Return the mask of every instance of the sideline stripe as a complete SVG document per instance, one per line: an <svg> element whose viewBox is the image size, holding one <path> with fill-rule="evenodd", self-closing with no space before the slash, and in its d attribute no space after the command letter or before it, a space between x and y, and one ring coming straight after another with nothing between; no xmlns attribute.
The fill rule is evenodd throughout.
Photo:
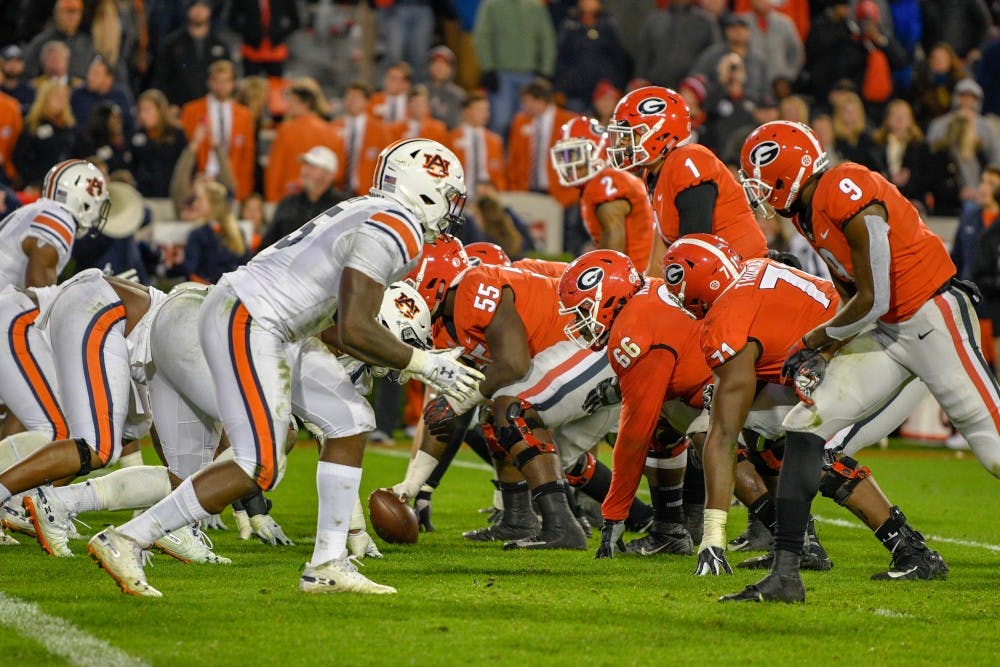
<svg viewBox="0 0 1000 667"><path fill-rule="evenodd" d="M9 627L16 633L41 645L51 654L61 657L71 664L83 667L144 667L150 664L90 635L63 619L45 614L35 605L0 592L0 625Z"/></svg>

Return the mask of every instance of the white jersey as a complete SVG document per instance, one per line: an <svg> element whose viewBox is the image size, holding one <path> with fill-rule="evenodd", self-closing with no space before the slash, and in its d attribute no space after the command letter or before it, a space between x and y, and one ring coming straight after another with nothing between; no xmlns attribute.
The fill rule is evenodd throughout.
<svg viewBox="0 0 1000 667"><path fill-rule="evenodd" d="M10 285L23 288L29 259L22 249L23 241L29 237L37 239L40 246L46 244L54 247L58 254L57 273L61 273L69 259L77 227L74 217L53 200L44 197L30 204L14 210L0 222L0 288Z"/></svg>
<svg viewBox="0 0 1000 667"><path fill-rule="evenodd" d="M338 295L343 268L350 267L385 286L403 277L414 268L422 250L423 236L421 225L411 212L389 199L366 196L346 201L324 212L258 255L246 265L223 277L243 303L254 320L290 341L317 333L330 325L338 307Z"/></svg>

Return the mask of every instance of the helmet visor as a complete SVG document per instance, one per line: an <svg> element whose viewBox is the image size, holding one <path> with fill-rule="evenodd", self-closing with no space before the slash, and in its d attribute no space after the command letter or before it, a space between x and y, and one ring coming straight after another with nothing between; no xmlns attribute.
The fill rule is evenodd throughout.
<svg viewBox="0 0 1000 667"><path fill-rule="evenodd" d="M560 182L564 186L574 186L582 184L591 177L596 170L592 156L593 147L589 140L581 138L560 141L550 149L550 156Z"/></svg>

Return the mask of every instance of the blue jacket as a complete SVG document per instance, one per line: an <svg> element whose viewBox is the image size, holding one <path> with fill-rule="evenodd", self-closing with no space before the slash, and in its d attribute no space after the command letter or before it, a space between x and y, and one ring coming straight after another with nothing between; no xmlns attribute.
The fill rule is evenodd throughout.
<svg viewBox="0 0 1000 667"><path fill-rule="evenodd" d="M951 258L957 268L957 278L964 280L972 280L973 263L977 253L977 243L983 231L982 210L981 206L966 206L960 215L959 222L952 245Z"/></svg>
<svg viewBox="0 0 1000 667"><path fill-rule="evenodd" d="M210 224L204 224L190 231L185 248L185 256L182 268L183 274L190 280L199 280L214 284L220 279L223 274L234 270L238 267L247 263L250 258L249 253L238 256L231 252L223 243Z"/></svg>

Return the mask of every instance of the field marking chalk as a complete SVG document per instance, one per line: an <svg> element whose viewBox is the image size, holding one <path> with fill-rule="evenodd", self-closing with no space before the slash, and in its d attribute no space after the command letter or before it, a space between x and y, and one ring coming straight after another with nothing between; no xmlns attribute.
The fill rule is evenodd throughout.
<svg viewBox="0 0 1000 667"><path fill-rule="evenodd" d="M104 641L90 635L63 619L45 614L36 605L0 592L0 624L9 627L22 636L41 645L50 653L81 667L147 667L150 663L134 657Z"/></svg>
<svg viewBox="0 0 1000 667"><path fill-rule="evenodd" d="M953 538L929 534L924 534L926 540L974 548L978 548L996 552L1000 552L1000 545ZM860 530L869 530L866 526L842 519L830 517L814 516L817 521L835 526Z"/></svg>

